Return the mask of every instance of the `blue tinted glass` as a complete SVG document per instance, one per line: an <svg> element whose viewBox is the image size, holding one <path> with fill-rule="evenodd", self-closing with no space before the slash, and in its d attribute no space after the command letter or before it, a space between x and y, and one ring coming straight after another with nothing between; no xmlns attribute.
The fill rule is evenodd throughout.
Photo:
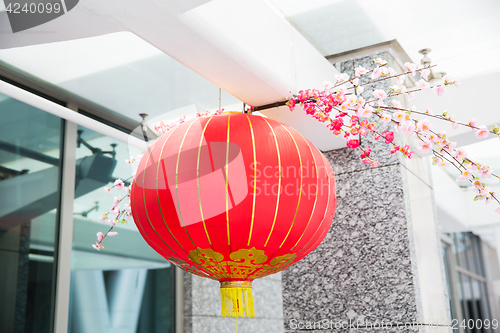
<svg viewBox="0 0 500 333"><path fill-rule="evenodd" d="M2 118L0 125L0 266L0 330L5 333L16 332L35 332L40 333L51 332L54 308L55 254L60 196L60 173L62 121L57 117L8 97L0 94L0 111Z"/></svg>

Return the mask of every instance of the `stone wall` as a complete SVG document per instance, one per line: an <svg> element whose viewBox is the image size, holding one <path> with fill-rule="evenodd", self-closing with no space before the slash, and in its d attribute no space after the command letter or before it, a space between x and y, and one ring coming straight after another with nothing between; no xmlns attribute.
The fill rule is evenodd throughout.
<svg viewBox="0 0 500 333"><path fill-rule="evenodd" d="M221 307L219 286L219 282L189 274L184 274L184 312L185 316L184 325L184 332L189 333L232 333L236 332L236 318L231 318L221 317ZM255 309L255 318L238 318L238 333L266 333L271 332L275 333L284 332L283 316L281 272L261 279L255 280L252 285Z"/></svg>

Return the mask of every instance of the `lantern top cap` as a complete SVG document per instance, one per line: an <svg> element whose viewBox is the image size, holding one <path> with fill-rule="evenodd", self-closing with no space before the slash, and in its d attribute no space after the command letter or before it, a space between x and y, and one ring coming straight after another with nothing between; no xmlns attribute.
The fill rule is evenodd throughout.
<svg viewBox="0 0 500 333"><path fill-rule="evenodd" d="M226 112L222 112L220 115L235 114L240 114L243 112L233 111L224 111Z"/></svg>

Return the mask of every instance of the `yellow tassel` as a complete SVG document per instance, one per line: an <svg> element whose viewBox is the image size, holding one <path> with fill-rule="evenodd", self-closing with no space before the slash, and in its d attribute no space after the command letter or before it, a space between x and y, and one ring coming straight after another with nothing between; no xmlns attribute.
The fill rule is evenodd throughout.
<svg viewBox="0 0 500 333"><path fill-rule="evenodd" d="M227 317L254 317L254 305L251 285L251 281L225 281L221 283L220 293L221 291L221 304L222 316Z"/></svg>

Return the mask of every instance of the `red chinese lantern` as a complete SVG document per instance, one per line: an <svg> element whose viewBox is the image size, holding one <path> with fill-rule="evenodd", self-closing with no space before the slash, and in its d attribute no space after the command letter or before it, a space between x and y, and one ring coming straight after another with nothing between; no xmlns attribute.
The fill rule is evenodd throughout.
<svg viewBox="0 0 500 333"><path fill-rule="evenodd" d="M330 227L336 207L335 184L333 172L327 160L315 146L291 127L263 117L239 113L230 113L216 116L197 118L182 124L162 136L143 156L134 180L131 193L131 203L134 220L147 243L160 254L175 265L191 273L220 281L223 316L254 316L251 281L285 269L301 259L319 245Z"/></svg>

